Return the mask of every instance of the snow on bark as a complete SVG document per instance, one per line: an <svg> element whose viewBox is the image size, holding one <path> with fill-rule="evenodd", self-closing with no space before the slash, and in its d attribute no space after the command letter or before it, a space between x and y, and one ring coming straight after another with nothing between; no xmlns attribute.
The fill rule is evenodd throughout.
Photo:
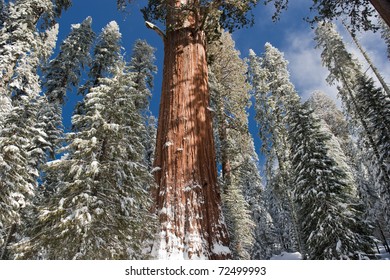
<svg viewBox="0 0 390 280"><path fill-rule="evenodd" d="M229 257L228 251L213 252L214 244L228 245L228 235L221 214L221 199L217 183L217 173L215 159L214 141L211 124L211 116L207 108L209 104L208 75L205 48L205 34L200 31L194 31L187 27L179 30L168 32L165 47L164 75L160 111L159 125L157 135L156 157L154 166L158 166L162 169L154 173L159 186L154 194L157 211L166 208L174 214L170 215L160 213L161 230L156 242L154 251L157 258L172 259L182 258L195 259L203 258L218 259ZM173 143L166 148L166 142Z"/></svg>

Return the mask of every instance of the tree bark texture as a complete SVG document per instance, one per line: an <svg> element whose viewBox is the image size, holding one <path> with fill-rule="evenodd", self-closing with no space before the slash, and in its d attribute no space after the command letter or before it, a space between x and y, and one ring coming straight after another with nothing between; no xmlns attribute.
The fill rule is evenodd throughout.
<svg viewBox="0 0 390 280"><path fill-rule="evenodd" d="M192 27L184 27L174 30L168 30L165 40L163 82L157 135L156 154L154 166L158 171L154 174L158 186L154 194L156 205L156 210L160 220L161 227L153 253L159 258L168 259L225 259L230 257L228 233L222 216L220 191L217 182L216 159L212 126L212 117L208 109L209 105L208 71L206 57L206 40L204 32Z"/></svg>
<svg viewBox="0 0 390 280"><path fill-rule="evenodd" d="M388 0L370 0L371 3L383 19L390 28L390 1Z"/></svg>

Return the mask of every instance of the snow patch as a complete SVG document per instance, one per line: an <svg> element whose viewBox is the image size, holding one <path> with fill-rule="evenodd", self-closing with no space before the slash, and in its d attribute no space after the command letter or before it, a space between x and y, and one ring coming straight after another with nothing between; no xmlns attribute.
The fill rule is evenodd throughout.
<svg viewBox="0 0 390 280"><path fill-rule="evenodd" d="M277 255L273 255L270 259L271 260L301 260L302 258L301 254L298 252L289 253L285 252L280 253L282 254Z"/></svg>
<svg viewBox="0 0 390 280"><path fill-rule="evenodd" d="M337 244L336 245L336 251L340 253L341 252L341 248L342 244L341 240L338 240Z"/></svg>
<svg viewBox="0 0 390 280"><path fill-rule="evenodd" d="M173 145L174 144L170 141L167 141L164 145L163 147L166 148Z"/></svg>
<svg viewBox="0 0 390 280"><path fill-rule="evenodd" d="M214 254L223 255L227 255L231 253L230 249L229 248L229 247L214 242L214 244L212 246L212 251Z"/></svg>
<svg viewBox="0 0 390 280"><path fill-rule="evenodd" d="M161 170L161 167L157 167L159 166L155 167L151 170L151 173L157 172Z"/></svg>

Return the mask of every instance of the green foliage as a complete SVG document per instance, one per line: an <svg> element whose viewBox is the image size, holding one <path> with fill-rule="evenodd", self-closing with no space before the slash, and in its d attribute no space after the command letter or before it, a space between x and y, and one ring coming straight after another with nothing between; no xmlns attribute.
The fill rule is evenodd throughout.
<svg viewBox="0 0 390 280"><path fill-rule="evenodd" d="M292 160L294 189L294 199L297 206L302 238L305 244L305 253L309 259L357 259L368 254L372 253L373 240L369 235L368 227L362 218L363 209L354 196L352 186L348 184L346 175L334 159L330 157L329 150L327 143L331 137L320 129L320 122L314 116L311 109L306 104L298 107L288 118L291 124L290 131L291 155Z"/></svg>
<svg viewBox="0 0 390 280"><path fill-rule="evenodd" d="M173 16L176 17L178 24L184 19L179 16L185 17L191 15L198 19L196 28L204 28L207 23L213 25L208 27L211 31L221 27L230 31L231 32L235 29L241 28L247 25L253 24L253 16L247 14L256 6L257 0L236 1L228 0L210 0L188 1L180 6L172 6L172 1L156 0L150 0L145 8L142 9L145 20L152 21L159 21L165 23ZM181 27L179 24L173 28Z"/></svg>
<svg viewBox="0 0 390 280"><path fill-rule="evenodd" d="M331 21L340 18L345 19L347 18L353 31L358 30L377 30L377 25L373 22L372 18L377 16L376 12L369 0L344 0L340 1L326 0L313 0L313 1L310 11L315 11L316 15L312 18L308 17L305 19L312 24L324 21ZM264 0L265 4L273 3L275 7L275 13L272 18L275 20L279 19L281 13L288 8L289 0Z"/></svg>

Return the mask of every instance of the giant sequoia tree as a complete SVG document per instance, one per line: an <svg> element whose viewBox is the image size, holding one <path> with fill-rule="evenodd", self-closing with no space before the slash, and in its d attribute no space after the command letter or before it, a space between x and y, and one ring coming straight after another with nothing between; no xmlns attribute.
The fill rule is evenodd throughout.
<svg viewBox="0 0 390 280"><path fill-rule="evenodd" d="M231 29L250 23L247 13L256 4L255 0L240 1L170 0L150 0L143 10L148 26L158 32L164 41L164 61L163 80L155 159L155 178L159 187L154 191L155 206L159 216L161 227L155 250L157 258L190 258L224 259L230 256L227 231L221 213L221 200L217 182L217 174L211 116L208 110L209 104L208 73L206 57L206 39L211 38L212 33L219 25ZM166 27L164 33L152 23L162 22ZM126 0L119 0L118 4L122 7Z"/></svg>

